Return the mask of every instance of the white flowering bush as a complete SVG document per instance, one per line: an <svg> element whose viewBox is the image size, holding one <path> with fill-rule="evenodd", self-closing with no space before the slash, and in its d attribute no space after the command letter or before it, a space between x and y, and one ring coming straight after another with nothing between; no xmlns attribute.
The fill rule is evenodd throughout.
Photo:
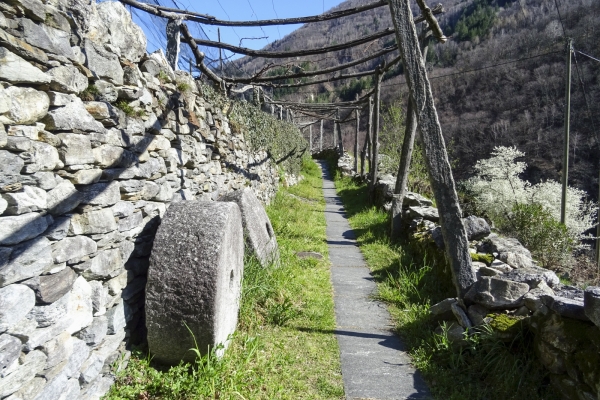
<svg viewBox="0 0 600 400"><path fill-rule="evenodd" d="M556 221L560 221L561 195L561 184L552 180L533 185L518 176L526 169L526 163L515 160L526 155L514 147L506 147L500 146L495 148L490 158L478 161L475 166L476 175L465 182L465 187L472 197L476 207L479 211L484 213L496 224L501 228L512 226L523 226L522 222L515 225L511 219L516 217L523 218L523 212L515 213L515 209L523 205L539 205L550 216ZM596 205L586 200L586 192L578 189L569 187L567 191L566 224L566 232L574 243L578 243L585 237L584 232L594 226L594 217L597 211ZM533 217L530 223L535 223ZM576 247L583 246L579 243Z"/></svg>

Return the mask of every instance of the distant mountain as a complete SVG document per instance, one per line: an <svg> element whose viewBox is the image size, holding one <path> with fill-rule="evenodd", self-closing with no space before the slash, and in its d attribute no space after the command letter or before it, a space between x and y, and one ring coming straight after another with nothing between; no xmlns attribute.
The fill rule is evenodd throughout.
<svg viewBox="0 0 600 400"><path fill-rule="evenodd" d="M459 179L468 177L477 159L488 157L494 146L515 146L526 153L526 161L529 165L525 177L533 182L549 179L559 179L562 168L562 151L565 96L565 36L573 38L574 49L600 59L600 0L580 0L558 1L562 18L560 23L555 0L442 0L446 13L438 17L445 34L452 37L447 43L430 45L427 64L442 128L450 151L455 173ZM571 125L570 184L583 189L597 199L600 156L600 63L576 52L577 64L573 63ZM392 26L388 6L341 19L305 25L284 38L264 48L278 51L323 47L352 40ZM278 72L288 69L320 69L355 60L395 42L391 35L372 43L329 55L313 56L308 63L292 59L274 60L243 58L228 66L229 74L251 74L262 69L269 61L280 65ZM275 96L291 100L323 102L354 98L355 93L365 93L373 84L368 77L358 81L340 81L292 90L274 92ZM407 99L401 64L385 76L382 89L384 104L400 97ZM377 59L344 71L348 73L373 69L382 61ZM373 0L348 0L333 10L345 9L366 4ZM388 60L396 56L396 52L387 56ZM348 135L348 148L353 135ZM412 8L415 13L418 8L413 3ZM348 134L354 129L346 126Z"/></svg>

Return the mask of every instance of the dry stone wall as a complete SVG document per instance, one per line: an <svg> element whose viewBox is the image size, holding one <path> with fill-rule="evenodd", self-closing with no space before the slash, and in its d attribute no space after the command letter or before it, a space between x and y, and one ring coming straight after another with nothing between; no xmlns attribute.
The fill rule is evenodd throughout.
<svg viewBox="0 0 600 400"><path fill-rule="evenodd" d="M161 52L146 54L146 37L120 2L95 3L89 0L10 0L0 2L0 399L95 399L103 395L113 382L111 365L122 367L127 358L126 344L138 343L145 339L144 294L149 258L156 230L169 204L183 200L216 200L221 194L249 186L261 201L268 203L277 190L279 173L265 151L252 151L243 134L232 130L225 110L208 103L202 89L188 74L171 70Z"/></svg>

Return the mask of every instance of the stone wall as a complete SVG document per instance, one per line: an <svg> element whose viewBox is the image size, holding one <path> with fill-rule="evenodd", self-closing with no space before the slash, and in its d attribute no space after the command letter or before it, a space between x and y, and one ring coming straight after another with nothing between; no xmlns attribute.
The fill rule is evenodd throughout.
<svg viewBox="0 0 600 400"><path fill-rule="evenodd" d="M538 266L532 258L531 253L515 239L503 237L493 233L484 219L471 216L463 220L469 240L477 280L467 293L463 302L451 297L431 307L432 317L439 321L446 321L448 338L459 346L464 342L464 335L473 333L473 329L484 324L490 325L500 337L510 342L523 326L531 331L535 338L533 344L540 363L549 371L551 382L562 398L570 400L600 399L600 288L590 287L585 290L563 284L554 272ZM430 200L415 193L408 193L403 202L403 220L409 231L409 240L414 248L425 255L443 282L452 282L444 255L444 243L439 224L439 213ZM375 187L377 204L384 209L390 209L396 177L383 175Z"/></svg>
<svg viewBox="0 0 600 400"><path fill-rule="evenodd" d="M161 52L146 55L146 39L121 3L81 0L7 0L0 5L0 399L89 399L101 397L113 382L111 366L122 368L127 356L126 345L144 341L144 292L149 256L159 221L171 202L194 199L215 200L223 193L249 186L263 202L269 202L277 189L279 174L266 151L252 151L243 134L233 130L224 110L209 103L202 88L186 73L171 70Z"/></svg>

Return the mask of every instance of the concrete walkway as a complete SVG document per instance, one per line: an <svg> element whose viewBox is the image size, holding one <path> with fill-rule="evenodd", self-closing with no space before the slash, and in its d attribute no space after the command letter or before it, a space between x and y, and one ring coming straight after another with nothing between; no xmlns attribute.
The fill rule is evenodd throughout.
<svg viewBox="0 0 600 400"><path fill-rule="evenodd" d="M332 264L331 271L334 295L336 322L336 336L340 347L342 371L345 393L348 400L430 399L428 388L421 377L410 364L410 360L401 342L393 332L389 314L384 304L374 301L371 296L378 290L355 240L355 235L348 223L341 200L336 193L334 185L325 162L321 162L323 173L323 188L326 205L327 237L330 259Z"/></svg>

